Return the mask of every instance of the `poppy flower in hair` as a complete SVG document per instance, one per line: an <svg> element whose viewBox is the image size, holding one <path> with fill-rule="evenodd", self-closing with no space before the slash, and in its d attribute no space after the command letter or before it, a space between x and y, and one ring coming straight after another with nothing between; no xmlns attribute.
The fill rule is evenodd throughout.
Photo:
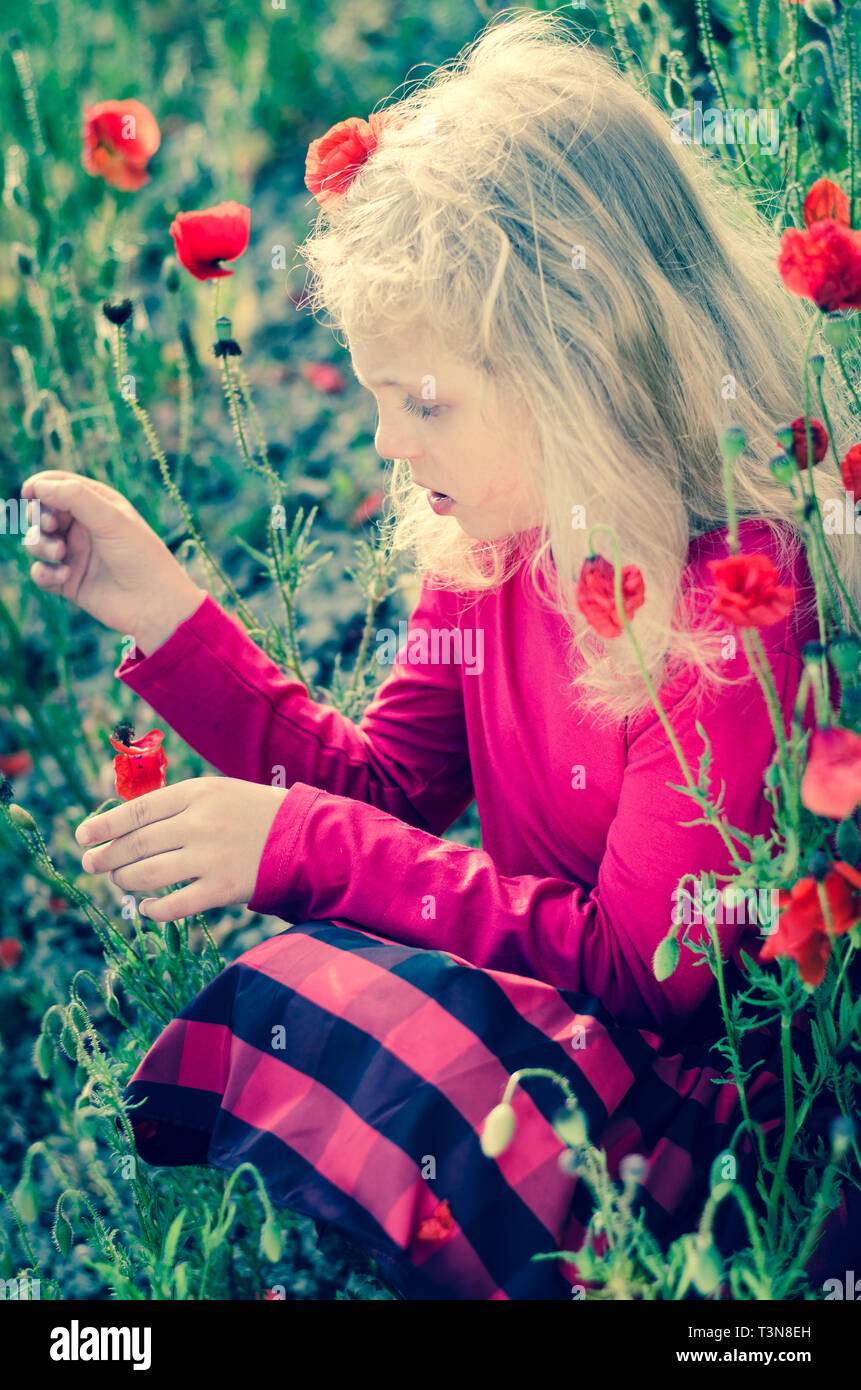
<svg viewBox="0 0 861 1390"><path fill-rule="evenodd" d="M377 146L383 129L393 119L384 111L370 114L367 120L359 117L350 117L335 124L323 135L310 143L306 157L305 184L323 208L330 212L337 206L360 169Z"/></svg>

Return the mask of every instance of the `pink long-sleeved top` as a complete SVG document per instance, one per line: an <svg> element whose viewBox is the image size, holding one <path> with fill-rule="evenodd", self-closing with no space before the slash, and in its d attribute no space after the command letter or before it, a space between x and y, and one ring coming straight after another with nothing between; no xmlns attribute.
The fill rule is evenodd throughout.
<svg viewBox="0 0 861 1390"><path fill-rule="evenodd" d="M683 946L679 968L661 984L652 975L652 954L670 929L677 886L685 872L728 871L730 856L714 826L680 826L700 815L692 799L667 785L684 781L675 754L652 707L608 726L571 705L561 619L539 602L525 566L494 592L466 597L423 583L405 646L358 724L309 696L300 682L287 678L210 596L152 655L134 649L115 672L217 770L226 776L275 785L283 767L287 789L266 841L249 909L295 922L329 918L411 946L443 949L474 965L517 973L597 996L619 1021L670 1033L697 1011L714 982L710 969ZM773 812L763 796L763 772L774 753L774 737L764 700L740 643L725 669L735 683L681 709L691 672L664 685L662 700L695 779L704 745L694 723L701 721L711 743L711 786L725 785L724 812L727 822L751 834L768 833ZM801 645L815 636L809 572L803 554L784 581L796 584L797 606L787 619L760 630L787 722L802 672ZM706 561L727 554L726 528L692 540L684 579L707 601L715 588ZM439 838L476 798L483 848L472 848ZM719 928L726 955L757 951L762 929L726 922ZM768 528L756 520L741 523L741 549L775 554Z"/></svg>

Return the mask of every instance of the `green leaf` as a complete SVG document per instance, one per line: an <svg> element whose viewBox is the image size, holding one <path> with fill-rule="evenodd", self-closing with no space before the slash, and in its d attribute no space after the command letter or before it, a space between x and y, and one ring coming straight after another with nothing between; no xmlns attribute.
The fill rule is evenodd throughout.
<svg viewBox="0 0 861 1390"><path fill-rule="evenodd" d="M186 1213L183 1209L173 1222L170 1227L165 1240L162 1258L166 1267L171 1268L175 1259L180 1236Z"/></svg>

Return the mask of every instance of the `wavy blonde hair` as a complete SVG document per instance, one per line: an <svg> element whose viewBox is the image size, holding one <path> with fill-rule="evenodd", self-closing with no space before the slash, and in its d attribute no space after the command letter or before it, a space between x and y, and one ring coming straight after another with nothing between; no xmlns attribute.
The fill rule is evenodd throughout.
<svg viewBox="0 0 861 1390"><path fill-rule="evenodd" d="M707 682L722 683L717 622L690 618L682 581L691 537L728 523L718 439L725 426L741 426L748 442L734 469L736 511L769 522L781 567L793 564L801 541L792 497L769 471L777 427L804 413L801 366L814 307L786 292L775 269L779 238L750 198L724 177L715 155L671 139L670 121L612 63L554 14L511 11L498 15L459 56L386 110L396 117L336 208L323 212L299 252L312 272L306 287L313 312L325 309L337 337L424 332L460 360L481 369L500 409L525 405L532 423L534 453L523 457L540 490L544 518L537 530L497 542L475 542L452 519L433 515L405 460L394 460L387 525L390 542L446 588L478 593L503 583L521 562L527 538L535 587L566 620L571 639L572 688L580 705L614 720L643 708L649 698L627 636L605 644L588 629L573 597L591 525L609 524L618 538L623 564L637 564L645 578L646 600L632 621L647 669L659 685L677 662L692 663ZM840 456L854 440L848 398L825 374L822 388ZM840 576L857 607L861 582L854 534L828 537ZM831 456L813 474L820 499L845 495ZM586 530L572 525L574 506L585 508ZM585 267L574 268L578 248L585 250Z"/></svg>

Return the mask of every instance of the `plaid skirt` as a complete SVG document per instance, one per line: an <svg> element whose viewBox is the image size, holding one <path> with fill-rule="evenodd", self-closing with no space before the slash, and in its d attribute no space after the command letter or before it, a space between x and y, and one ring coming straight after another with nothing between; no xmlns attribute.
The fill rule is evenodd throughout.
<svg viewBox="0 0 861 1390"><path fill-rule="evenodd" d="M590 1140L605 1150L611 1178L625 1154L642 1154L648 1164L634 1204L662 1244L696 1227L715 1157L729 1147L740 1119L737 1094L706 1039L669 1043L654 1033L615 1022L596 998L506 972L476 967L450 953L404 946L344 923L313 921L293 926L241 955L190 1002L153 1043L126 1087L138 1153L152 1165L209 1164L228 1171L248 1160L258 1167L273 1203L333 1226L377 1260L384 1275L406 1299L570 1299L579 1274L574 1263L532 1255L582 1246L593 1205L586 1182L558 1162L565 1149L551 1123L565 1097L547 1077L525 1078L512 1095L517 1127L509 1148L494 1160L483 1155L479 1141L484 1118L500 1101L511 1071L545 1067L565 1076L586 1115ZM752 1116L771 1139L782 1115L778 1042L763 1029L757 1068L748 1087ZM720 1205L715 1233L725 1254L746 1242L734 1202ZM748 1137L732 1146L742 1163L752 1162Z"/></svg>

